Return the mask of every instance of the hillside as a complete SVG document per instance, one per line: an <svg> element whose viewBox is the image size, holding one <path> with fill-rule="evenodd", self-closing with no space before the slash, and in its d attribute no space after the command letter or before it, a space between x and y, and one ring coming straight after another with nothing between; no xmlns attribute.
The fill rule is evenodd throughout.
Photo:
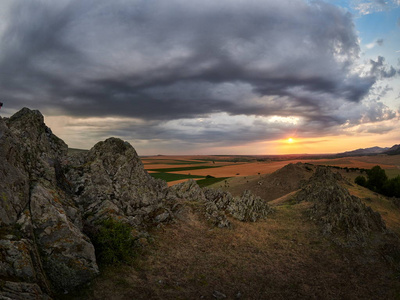
<svg viewBox="0 0 400 300"><path fill-rule="evenodd" d="M400 284L397 277L400 268L399 207L391 200L352 184L331 168L299 163L289 164L267 176L263 174L251 175L239 184L218 189L201 187L192 179L169 187L165 181L151 177L145 169L134 148L128 143L114 137L99 142L88 151L68 151L67 145L46 126L40 112L24 108L9 119L0 118L0 197L0 299L310 299L395 299L400 293ZM223 162L220 168L231 168L228 162Z"/></svg>
<svg viewBox="0 0 400 300"><path fill-rule="evenodd" d="M399 155L400 153L400 145L395 145L391 147L391 148L384 152L385 154L392 155Z"/></svg>
<svg viewBox="0 0 400 300"><path fill-rule="evenodd" d="M389 148L384 148L375 146L375 147L366 148L362 148L337 154L338 157L356 156L367 155L373 155L383 153L389 150Z"/></svg>

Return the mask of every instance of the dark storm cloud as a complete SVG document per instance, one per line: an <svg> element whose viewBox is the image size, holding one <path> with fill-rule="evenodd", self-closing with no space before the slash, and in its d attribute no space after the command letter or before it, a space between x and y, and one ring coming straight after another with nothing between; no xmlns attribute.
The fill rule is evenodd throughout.
<svg viewBox="0 0 400 300"><path fill-rule="evenodd" d="M385 58L381 56L378 56L377 60L375 61L371 59L370 61L371 67L371 72L370 70L371 75L372 75L379 78L390 78L396 76L397 72L395 68L392 66L388 66L384 64Z"/></svg>
<svg viewBox="0 0 400 300"><path fill-rule="evenodd" d="M302 116L308 123L306 130L322 130L348 122L347 118L336 116L343 103L361 103L378 79L394 76L392 68L384 67L383 58L371 62L371 73L367 76L361 76L351 70L359 54L358 40L351 15L343 10L323 2L293 1L280 0L260 1L225 0L221 1L186 1L180 0L162 1L126 0L46 1L16 0L5 25L0 44L0 96L8 106L16 109L26 105L46 112L86 117L95 116L122 116L158 121L152 133L159 136L159 123L186 118L206 117L211 114L274 116ZM200 140L220 135L223 129L211 130L205 129L196 136ZM262 138L267 132L263 128L250 127L249 139ZM240 121L231 128L239 128ZM271 136L276 135L271 125ZM282 131L276 127L276 134Z"/></svg>

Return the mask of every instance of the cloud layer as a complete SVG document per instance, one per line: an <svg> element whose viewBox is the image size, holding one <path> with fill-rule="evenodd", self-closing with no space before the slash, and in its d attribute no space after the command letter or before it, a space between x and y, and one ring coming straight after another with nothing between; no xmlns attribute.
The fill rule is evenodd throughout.
<svg viewBox="0 0 400 300"><path fill-rule="evenodd" d="M138 139L160 137L204 143L221 140L221 133L227 141L245 142L251 140L274 139L288 131L301 128L303 136L326 134L344 126L394 118L396 114L380 102L369 97L378 79L397 76L398 70L385 65L383 56L361 68L358 63L360 52L358 39L351 14L328 3L295 0L247 1L242 0L200 1L168 0L138 0L39 1L15 0L1 26L0 61L0 97L10 106L16 108L27 106L40 109L48 114L71 115L84 118L95 117L116 117L131 118L130 122L121 124L116 133ZM285 122L295 117L297 122Z"/></svg>

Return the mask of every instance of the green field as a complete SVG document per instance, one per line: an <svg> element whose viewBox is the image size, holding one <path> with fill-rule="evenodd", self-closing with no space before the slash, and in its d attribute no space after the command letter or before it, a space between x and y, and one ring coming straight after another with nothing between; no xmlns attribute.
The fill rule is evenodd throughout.
<svg viewBox="0 0 400 300"><path fill-rule="evenodd" d="M173 168L149 169L149 171L159 172L160 173L176 172L183 171L198 170L203 169L216 168L220 166L195 166L191 167ZM200 178L203 177L202 175Z"/></svg>
<svg viewBox="0 0 400 300"><path fill-rule="evenodd" d="M167 173L161 172L163 173L148 173L153 177L159 179L165 180L167 182L179 180L183 179L198 178L205 178L205 176L189 175L181 174Z"/></svg>
<svg viewBox="0 0 400 300"><path fill-rule="evenodd" d="M197 180L197 184L201 187L205 187L213 184L219 182L226 180L227 179L231 177L221 177L219 178L207 178L199 180Z"/></svg>

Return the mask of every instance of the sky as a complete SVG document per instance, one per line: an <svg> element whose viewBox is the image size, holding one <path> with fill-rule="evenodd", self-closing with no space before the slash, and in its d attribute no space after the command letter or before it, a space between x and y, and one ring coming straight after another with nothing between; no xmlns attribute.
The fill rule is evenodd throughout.
<svg viewBox="0 0 400 300"><path fill-rule="evenodd" d="M0 116L7 117L24 107L40 110L45 117L46 124L72 148L90 149L96 142L114 136L130 142L140 155L175 154L271 154L334 153L375 146L388 147L400 142L400 0L335 0L317 1L295 0L191 0L1 0L0 5L0 101L4 103Z"/></svg>

